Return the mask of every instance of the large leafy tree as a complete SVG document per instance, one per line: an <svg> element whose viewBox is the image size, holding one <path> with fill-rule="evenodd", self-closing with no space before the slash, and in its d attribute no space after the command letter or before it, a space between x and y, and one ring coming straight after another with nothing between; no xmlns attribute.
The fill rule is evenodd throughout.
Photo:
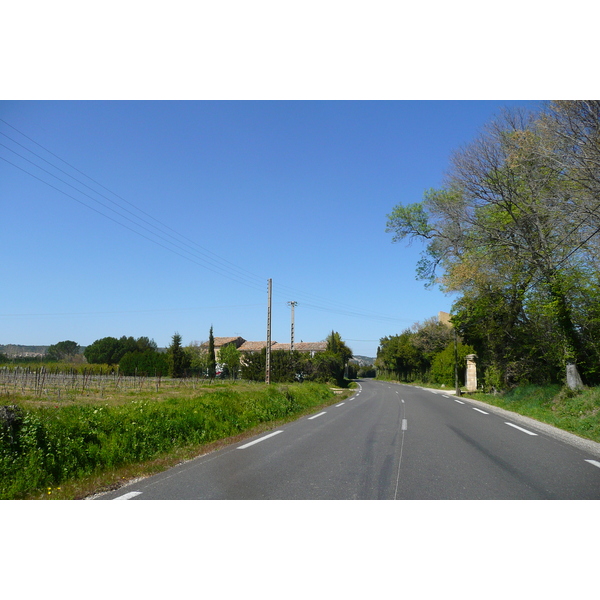
<svg viewBox="0 0 600 600"><path fill-rule="evenodd" d="M229 344L219 349L219 362L224 365L228 374L231 379L236 379L239 371L241 355L239 351L234 344Z"/></svg>
<svg viewBox="0 0 600 600"><path fill-rule="evenodd" d="M70 360L80 352L80 346L76 342L69 340L65 340L53 345L49 346L46 352L46 359L50 361L66 361Z"/></svg>
<svg viewBox="0 0 600 600"><path fill-rule="evenodd" d="M406 206L398 205L388 217L388 231L394 232L394 241L408 238L424 240L426 247L418 266L418 276L432 283L439 282L446 291L463 292L462 304L474 307L482 298L506 298L501 311L512 329L525 318L536 318L537 331L551 329L554 348L559 348L558 362L567 368L567 382L573 387L579 385L577 363L585 362L588 351L577 317L576 289L589 281L591 241L596 231L586 230L582 223L582 210L591 215L589 192L594 185L585 186L570 175L570 163L559 164L560 145L552 135L548 122L524 113L506 113L503 117L491 123L475 141L453 154L450 170L444 188L427 192L422 202ZM556 356L539 348L547 361L557 360ZM580 179L591 176L579 166L577 172ZM465 318L462 314L463 333L467 334Z"/></svg>
<svg viewBox="0 0 600 600"><path fill-rule="evenodd" d="M146 337L141 337L136 339L131 336L123 336L119 339L109 336L95 341L84 350L84 356L89 363L102 364L118 364L125 354L132 352L143 352L149 349L156 350L157 346L155 342Z"/></svg>
<svg viewBox="0 0 600 600"><path fill-rule="evenodd" d="M84 355L89 363L102 364L117 364L127 351L121 342L116 338L108 336L95 341L84 350Z"/></svg>

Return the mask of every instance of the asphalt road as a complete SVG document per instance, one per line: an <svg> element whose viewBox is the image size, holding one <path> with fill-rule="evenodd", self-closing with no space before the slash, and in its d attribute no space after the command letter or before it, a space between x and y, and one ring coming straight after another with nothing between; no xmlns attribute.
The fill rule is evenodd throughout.
<svg viewBox="0 0 600 600"><path fill-rule="evenodd" d="M266 433L184 463L160 474L140 480L97 498L133 500L174 499L495 499L600 499L600 444L585 441L540 423L475 401L414 387L366 380L360 383L360 390L351 397L314 414Z"/></svg>

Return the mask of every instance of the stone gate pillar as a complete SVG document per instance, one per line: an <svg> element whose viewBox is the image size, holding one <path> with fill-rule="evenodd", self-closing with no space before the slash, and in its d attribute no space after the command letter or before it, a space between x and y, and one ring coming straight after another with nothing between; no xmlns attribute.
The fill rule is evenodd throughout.
<svg viewBox="0 0 600 600"><path fill-rule="evenodd" d="M473 392L477 391L477 383L476 360L477 356L474 354L470 354L466 356L467 367L466 365L466 388L467 392Z"/></svg>

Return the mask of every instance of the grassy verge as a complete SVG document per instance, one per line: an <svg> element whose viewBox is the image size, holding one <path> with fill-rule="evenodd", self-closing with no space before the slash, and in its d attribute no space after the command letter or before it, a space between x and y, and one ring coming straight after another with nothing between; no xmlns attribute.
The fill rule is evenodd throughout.
<svg viewBox="0 0 600 600"><path fill-rule="evenodd" d="M596 442L600 442L600 388L591 388L578 391L573 391L558 385L539 386L533 385L528 385L517 388L506 393L497 395L478 393L469 393L465 396L532 418Z"/></svg>
<svg viewBox="0 0 600 600"><path fill-rule="evenodd" d="M18 407L12 426L4 425L0 429L0 499L31 498L79 498L99 490L113 489L128 479L157 472L222 444L296 418L316 408L336 401L341 397L325 385L304 383L287 385L241 384L222 384L212 389L195 390L182 388L158 399L139 394L90 403L90 398L58 404L41 404L33 399L21 398L4 398L3 405L12 404Z"/></svg>

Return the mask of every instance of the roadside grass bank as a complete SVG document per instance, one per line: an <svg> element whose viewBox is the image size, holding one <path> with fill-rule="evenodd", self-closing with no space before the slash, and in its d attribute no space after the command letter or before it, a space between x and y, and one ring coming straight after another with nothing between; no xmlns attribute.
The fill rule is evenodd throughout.
<svg viewBox="0 0 600 600"><path fill-rule="evenodd" d="M576 391L559 385L526 385L514 389L502 394L472 393L463 393L465 397L475 399L537 420L593 441L600 442L600 387L588 388Z"/></svg>
<svg viewBox="0 0 600 600"><path fill-rule="evenodd" d="M69 499L82 498L100 490L115 489L130 479L155 473L222 445L297 418L317 408L339 401L340 396L327 385L311 383L280 385L222 383L211 389L186 389L182 386L158 399L149 397L149 392L93 402L88 398L57 403L43 403L40 399L14 396L2 398L0 426L0 499L23 499L44 498ZM352 395L352 390L344 390L344 395Z"/></svg>

